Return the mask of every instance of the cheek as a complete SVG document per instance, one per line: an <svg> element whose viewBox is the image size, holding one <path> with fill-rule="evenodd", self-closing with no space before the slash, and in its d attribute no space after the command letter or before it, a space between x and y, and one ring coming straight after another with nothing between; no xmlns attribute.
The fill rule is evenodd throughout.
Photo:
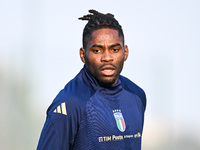
<svg viewBox="0 0 200 150"><path fill-rule="evenodd" d="M95 55L91 55L93 54L89 55L88 55L87 59L89 64L90 62L90 65L94 65L92 66L97 65L98 65L100 59L99 56Z"/></svg>
<svg viewBox="0 0 200 150"><path fill-rule="evenodd" d="M88 69L94 74L96 71L97 73L97 67L98 69L100 64L97 57L94 57L90 55L89 55L85 58L86 62L87 63L85 63Z"/></svg>
<svg viewBox="0 0 200 150"><path fill-rule="evenodd" d="M122 54L117 57L115 58L117 58L116 61L120 64L124 62L125 60L125 56Z"/></svg>

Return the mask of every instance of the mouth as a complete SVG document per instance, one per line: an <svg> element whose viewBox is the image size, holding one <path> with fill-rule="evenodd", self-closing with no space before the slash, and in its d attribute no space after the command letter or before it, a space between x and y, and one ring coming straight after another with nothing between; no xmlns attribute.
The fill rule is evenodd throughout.
<svg viewBox="0 0 200 150"><path fill-rule="evenodd" d="M115 67L110 65L107 65L100 68L101 73L105 76L110 76L114 75L115 71Z"/></svg>

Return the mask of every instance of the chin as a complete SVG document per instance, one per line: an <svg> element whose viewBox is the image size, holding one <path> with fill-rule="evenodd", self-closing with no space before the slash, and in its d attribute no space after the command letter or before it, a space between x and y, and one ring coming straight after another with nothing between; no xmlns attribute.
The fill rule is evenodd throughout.
<svg viewBox="0 0 200 150"><path fill-rule="evenodd" d="M109 86L113 85L116 81L116 79L114 78L112 79L100 79L98 80L100 85L105 86Z"/></svg>

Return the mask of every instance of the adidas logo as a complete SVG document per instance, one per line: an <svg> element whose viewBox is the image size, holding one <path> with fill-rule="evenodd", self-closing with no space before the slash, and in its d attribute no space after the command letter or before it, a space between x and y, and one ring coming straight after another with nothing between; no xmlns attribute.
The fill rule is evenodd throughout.
<svg viewBox="0 0 200 150"><path fill-rule="evenodd" d="M52 112L57 113L58 113L62 114L67 115L66 105L64 101L63 103L60 104L62 105L57 106L57 108Z"/></svg>

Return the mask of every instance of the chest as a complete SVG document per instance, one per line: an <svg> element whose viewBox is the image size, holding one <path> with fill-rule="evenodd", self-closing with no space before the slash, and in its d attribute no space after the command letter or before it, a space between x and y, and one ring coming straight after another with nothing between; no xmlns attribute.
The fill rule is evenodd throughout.
<svg viewBox="0 0 200 150"><path fill-rule="evenodd" d="M140 138L141 136L143 126L142 113L142 104L139 98L135 95L129 92L125 91L122 91L116 95L108 95L101 93L96 93L88 102L86 108L87 120L89 123L90 127L93 132L94 136L98 141L99 142L104 142L121 141L129 139Z"/></svg>
<svg viewBox="0 0 200 150"><path fill-rule="evenodd" d="M88 149L88 147L93 147L90 149L97 149L97 147L100 149L132 149L133 147L140 150L141 137L143 125L143 121L142 117L143 113L141 100L135 95L126 91L122 91L117 94L111 95L107 95L103 93L99 92L95 93L88 101L85 108L80 125L79 130L77 137L77 141L78 145L82 144L82 148Z"/></svg>

